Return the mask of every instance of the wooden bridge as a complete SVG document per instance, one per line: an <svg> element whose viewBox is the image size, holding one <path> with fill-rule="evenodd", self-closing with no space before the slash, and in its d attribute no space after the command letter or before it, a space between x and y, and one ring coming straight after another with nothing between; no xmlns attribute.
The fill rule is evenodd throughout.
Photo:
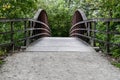
<svg viewBox="0 0 120 80"><path fill-rule="evenodd" d="M6 63L4 64L0 70L0 80L120 80L120 70L111 65L109 61L94 50L96 48L101 48L96 44L104 44L105 49L106 53L110 54L110 47L115 46L120 47L120 43L113 43L110 39L111 34L118 35L120 34L120 32L115 31L111 31L110 26L110 22L119 24L120 23L120 19L92 19L88 20L85 15L81 10L77 10L74 15L72 21L72 26L69 33L71 37L52 37L51 32L51 30L48 23L47 14L45 10L40 9L35 15L33 19L0 19L0 23L7 24L10 26L10 31L4 32L0 32L0 35L3 35L10 34L10 39L9 41L5 43L1 43L0 46L3 47L7 46L8 48L14 52L16 50L16 46L18 48L20 47L16 44L19 42L22 42L20 48L24 48L25 50L21 52L21 51L16 54L14 54L6 59ZM97 27L99 22L103 23L107 30L103 31L97 30L96 25ZM97 38L97 33L103 34L107 34L104 40L101 40ZM16 33L20 33L24 34L23 38L15 39L14 35L18 34ZM15 30L16 22L18 26L19 25L23 23L22 28L23 29L17 30Z"/></svg>

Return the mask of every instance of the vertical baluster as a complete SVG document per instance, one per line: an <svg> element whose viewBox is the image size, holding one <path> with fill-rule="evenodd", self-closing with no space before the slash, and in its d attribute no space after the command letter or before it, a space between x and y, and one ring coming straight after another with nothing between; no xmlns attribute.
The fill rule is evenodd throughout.
<svg viewBox="0 0 120 80"><path fill-rule="evenodd" d="M32 33L31 35L31 30L28 30L26 43L27 47L30 43L30 38L28 37L31 37ZM29 20L28 25L28 27L31 29L32 24ZM32 32L33 32L33 31L32 30Z"/></svg>
<svg viewBox="0 0 120 80"><path fill-rule="evenodd" d="M12 46L11 44L12 50L13 53L14 51L15 46L14 37L14 29L13 24L14 26L14 22L11 22L11 40Z"/></svg>
<svg viewBox="0 0 120 80"><path fill-rule="evenodd" d="M92 30L91 32L92 28L92 22L89 22L89 29L90 35L89 33L90 41L91 46L92 44Z"/></svg>
<svg viewBox="0 0 120 80"><path fill-rule="evenodd" d="M91 23L89 21L87 24L87 30L88 36L89 38L91 33L90 32L90 27ZM91 39L89 39L88 43L92 44L91 43Z"/></svg>
<svg viewBox="0 0 120 80"><path fill-rule="evenodd" d="M110 36L109 32L110 28L109 30L110 24L110 22L107 22L106 25L107 25L106 28L106 51L109 55L110 49L110 43L109 45L110 41Z"/></svg>
<svg viewBox="0 0 120 80"><path fill-rule="evenodd" d="M96 40L95 42L96 34L96 22L94 22L93 27L93 46L96 47Z"/></svg>
<svg viewBox="0 0 120 80"><path fill-rule="evenodd" d="M87 25L87 29L88 37L90 36L90 25L88 21Z"/></svg>
<svg viewBox="0 0 120 80"><path fill-rule="evenodd" d="M24 42L24 46L27 46L27 30L26 32L27 27L27 23L28 22L24 21L24 35L25 41Z"/></svg>
<svg viewBox="0 0 120 80"><path fill-rule="evenodd" d="M33 34L33 30L29 30L28 32L27 45L28 46L30 44L31 40L29 37L31 37ZM28 26L30 29L34 28L32 27L33 25L32 21L30 21L28 22Z"/></svg>

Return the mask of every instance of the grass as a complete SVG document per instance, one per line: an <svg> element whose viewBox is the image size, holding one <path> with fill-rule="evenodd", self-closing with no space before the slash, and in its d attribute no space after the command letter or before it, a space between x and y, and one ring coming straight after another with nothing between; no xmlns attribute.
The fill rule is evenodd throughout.
<svg viewBox="0 0 120 80"><path fill-rule="evenodd" d="M112 65L116 66L116 67L120 68L120 63L118 62L112 62Z"/></svg>
<svg viewBox="0 0 120 80"><path fill-rule="evenodd" d="M0 50L0 68L4 62L2 57L5 55L5 51Z"/></svg>
<svg viewBox="0 0 120 80"><path fill-rule="evenodd" d="M1 56L5 55L5 51L0 50L0 56Z"/></svg>
<svg viewBox="0 0 120 80"><path fill-rule="evenodd" d="M2 59L1 61L0 59L0 65L4 64L3 63Z"/></svg>

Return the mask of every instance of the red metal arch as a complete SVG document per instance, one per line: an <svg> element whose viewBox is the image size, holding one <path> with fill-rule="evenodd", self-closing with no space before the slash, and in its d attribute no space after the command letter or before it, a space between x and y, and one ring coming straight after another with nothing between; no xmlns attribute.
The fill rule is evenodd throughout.
<svg viewBox="0 0 120 80"><path fill-rule="evenodd" d="M38 30L34 30L33 33L35 35L35 34L40 34L40 33L44 35L39 36L39 37L50 37L51 36L51 32L49 26L48 26L49 24L48 24L48 17L46 11L42 9L39 9L35 15L33 19L37 21L39 21L47 25L46 26L42 24L39 23L36 23L36 22L33 25L34 28L42 28ZM45 34L43 34L44 32ZM46 34L47 34L47 35Z"/></svg>
<svg viewBox="0 0 120 80"><path fill-rule="evenodd" d="M78 37L86 41L89 41L84 38L85 37L80 36L80 34L87 34L87 31L84 29L87 29L87 24L85 23L74 26L75 24L81 21L83 21L87 20L87 18L85 14L82 10L78 9L79 10L76 10L73 16L72 22L72 26L70 30L70 36L73 37ZM80 30L80 28L82 29L84 30ZM77 34L78 34L78 35L77 36Z"/></svg>
<svg viewBox="0 0 120 80"><path fill-rule="evenodd" d="M75 11L72 21L72 25L76 24L78 22L82 21L87 20L87 18L85 14L82 10L79 9ZM84 25L84 27L85 27L85 26Z"/></svg>

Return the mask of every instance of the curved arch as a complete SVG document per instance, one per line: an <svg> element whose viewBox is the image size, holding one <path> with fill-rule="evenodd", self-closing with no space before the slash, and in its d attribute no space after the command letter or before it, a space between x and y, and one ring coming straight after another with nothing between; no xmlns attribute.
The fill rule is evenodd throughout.
<svg viewBox="0 0 120 80"><path fill-rule="evenodd" d="M35 22L33 23L33 27L36 28L43 28L47 30L35 30L33 31L33 35L43 33L49 33L45 31L48 30L50 32L51 32L50 28L47 26L49 25L48 22L48 17L46 11L42 9L39 9L36 13L33 19L37 21L43 22L43 23L47 25L46 27L45 25ZM43 34L42 37L46 37L47 35L44 34L44 36ZM41 36L36 37L38 38L41 37ZM50 34L51 36L51 33ZM49 37L50 36L48 36L48 37Z"/></svg>
<svg viewBox="0 0 120 80"><path fill-rule="evenodd" d="M72 22L72 26L78 22L82 21L87 20L87 18L85 14L82 10L78 9L79 10L76 10L73 16Z"/></svg>
<svg viewBox="0 0 120 80"><path fill-rule="evenodd" d="M88 41L88 39L84 38L86 37L75 35L71 35L75 33L82 34L86 34L87 33L86 29L87 27L87 23L84 23L74 26L75 24L81 21L83 21L87 20L87 18L85 14L82 10L78 9L79 10L76 10L73 16L72 22L72 26L70 30L70 36L74 37L78 37L86 41ZM84 29L82 30L77 30L80 28Z"/></svg>

